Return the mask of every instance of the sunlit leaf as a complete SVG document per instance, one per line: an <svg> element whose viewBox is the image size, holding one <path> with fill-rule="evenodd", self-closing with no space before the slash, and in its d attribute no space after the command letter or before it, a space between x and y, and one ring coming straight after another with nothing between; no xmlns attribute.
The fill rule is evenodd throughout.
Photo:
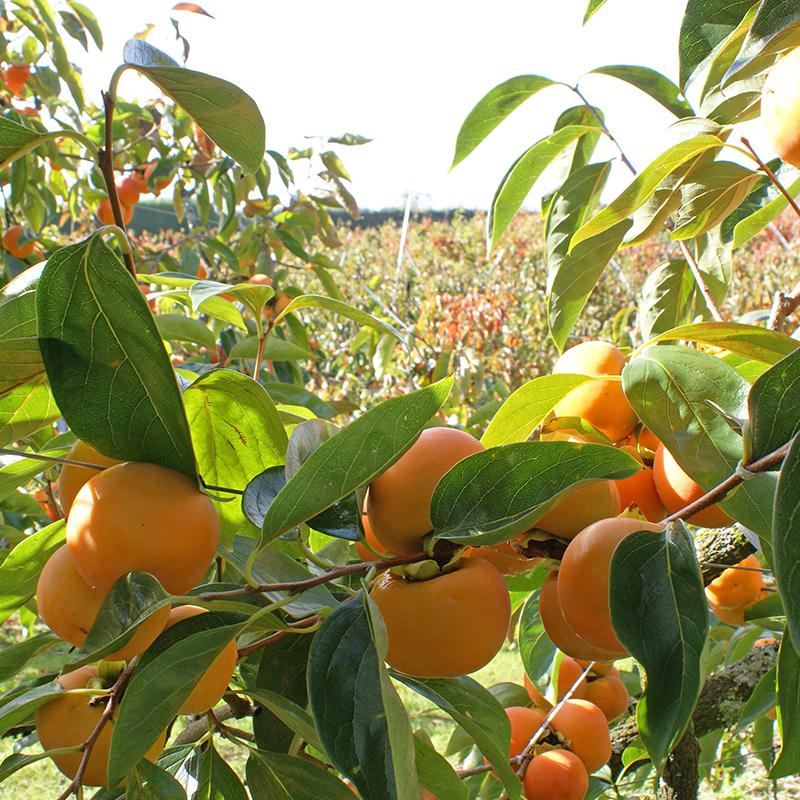
<svg viewBox="0 0 800 800"><path fill-rule="evenodd" d="M675 84L659 72L644 66L618 65L611 65L591 70L590 74L602 74L622 80L639 89L651 97L676 116L680 118L694 115L694 111Z"/></svg>

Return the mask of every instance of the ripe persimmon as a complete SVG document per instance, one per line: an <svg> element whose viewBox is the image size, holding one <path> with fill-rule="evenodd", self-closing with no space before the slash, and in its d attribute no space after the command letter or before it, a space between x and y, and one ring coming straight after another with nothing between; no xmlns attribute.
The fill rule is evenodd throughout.
<svg viewBox="0 0 800 800"><path fill-rule="evenodd" d="M158 178L151 182L151 177L155 171L159 163L157 159L148 163L144 170L143 176L149 191L151 183L154 188L153 193L157 195L171 184L172 180L172 176L167 176Z"/></svg>
<svg viewBox="0 0 800 800"><path fill-rule="evenodd" d="M238 657L237 644L235 640L231 640L211 664L178 711L179 714L200 714L215 706L221 699L227 689L233 674ZM207 612L207 610L196 606L185 605L176 607L171 610L164 629L171 627L181 620Z"/></svg>
<svg viewBox="0 0 800 800"><path fill-rule="evenodd" d="M657 524L624 517L614 517L594 523L586 528L570 541L563 555L558 573L557 587L559 604L566 621L579 637L595 647L624 655L625 651L612 629L609 605L609 572L612 555L620 541L631 533L641 530L659 532L664 530L663 526Z"/></svg>
<svg viewBox="0 0 800 800"><path fill-rule="evenodd" d="M19 225L11 225L5 232L2 239L3 247L13 256L20 259L27 259L33 252L36 245L33 241L18 247L18 240L25 232L23 226Z"/></svg>
<svg viewBox="0 0 800 800"><path fill-rule="evenodd" d="M142 190L140 182L132 177L123 177L116 185L117 193L120 203L127 207L132 207L139 201Z"/></svg>
<svg viewBox="0 0 800 800"><path fill-rule="evenodd" d="M772 68L768 74L762 90L760 113L766 135L775 152L783 161L796 167L800 167L800 95L798 91L798 74L800 74L800 48L794 48L781 58Z"/></svg>
<svg viewBox="0 0 800 800"><path fill-rule="evenodd" d="M657 522L665 518L669 514L657 491L652 467L642 464L642 470L627 478L615 482L620 496L622 511L635 506L645 517L650 522Z"/></svg>
<svg viewBox="0 0 800 800"><path fill-rule="evenodd" d="M706 493L679 465L670 451L661 444L656 448L653 466L653 477L658 494L670 514L676 513L702 497ZM707 527L721 527L733 524L734 520L716 504L715 504L691 516L686 521L692 524Z"/></svg>
<svg viewBox="0 0 800 800"><path fill-rule="evenodd" d="M96 470L71 464L63 464L58 483L58 497L64 516L68 515L75 497L82 486L92 477L98 474L102 470ZM107 467L122 463L120 460L110 458L101 454L92 447L81 440L76 441L65 456L67 460Z"/></svg>
<svg viewBox="0 0 800 800"><path fill-rule="evenodd" d="M603 713L609 723L613 722L624 716L627 711L630 700L628 691L618 674L608 674L588 681L582 700L587 700L597 706Z"/></svg>
<svg viewBox="0 0 800 800"><path fill-rule="evenodd" d="M544 724L545 716L538 710L525 706L512 706L504 710L511 724L511 736L509 752L509 758L513 758L522 754L531 740Z"/></svg>
<svg viewBox="0 0 800 800"><path fill-rule="evenodd" d="M113 213L111 202L108 198L103 198L98 205L96 209L96 216L99 222L103 225L116 225ZM121 203L120 207L125 225L131 222L133 215L133 207Z"/></svg>
<svg viewBox="0 0 800 800"><path fill-rule="evenodd" d="M90 705L91 696L86 694L59 694L36 710L35 725L41 745L46 751L79 746L87 740L94 730L104 710L104 703ZM114 722L113 718L106 723L93 745L86 769L82 777L82 784L88 786L106 786L109 751ZM92 665L80 668L58 678L58 683L64 692L75 689L86 689L90 682L100 684L97 667ZM53 754L51 758L60 772L70 779L75 777L84 754L80 750L72 753ZM154 762L160 755L165 744L166 730L144 756ZM105 690L98 685L97 695L102 695Z"/></svg>
<svg viewBox="0 0 800 800"><path fill-rule="evenodd" d="M558 709L550 721L550 726L558 735L564 746L580 758L589 774L594 772L606 764L611 756L611 743L607 720L602 711L591 702L581 699L567 699Z"/></svg>
<svg viewBox="0 0 800 800"><path fill-rule="evenodd" d="M629 436L639 421L624 393L620 379L591 381L574 389L555 406L554 413L559 417L580 417L607 436L613 442L618 442ZM598 378L620 376L625 363L625 356L614 344L600 341L591 341L579 344L564 352L553 367L553 373L585 375Z"/></svg>
<svg viewBox="0 0 800 800"><path fill-rule="evenodd" d="M751 554L734 566L726 569L705 588L706 597L712 606L728 610L745 607L755 602L758 598L762 588L762 579L761 566L756 556Z"/></svg>
<svg viewBox="0 0 800 800"><path fill-rule="evenodd" d="M94 622L106 594L105 590L89 586L72 564L67 546L63 544L47 561L40 575L37 586L37 600L39 616L55 634L75 647L81 646ZM129 642L113 654L104 657L108 660L126 660L144 651L163 630L169 614L169 606L164 606L153 612L136 630Z"/></svg>
<svg viewBox="0 0 800 800"><path fill-rule="evenodd" d="M381 611L386 627L389 641L386 662L397 670L416 677L455 677L473 672L486 665L500 649L507 635L511 613L510 596L503 577L495 567L483 559L462 558L455 569L428 580L410 581L390 571L383 572L374 585L369 595Z"/></svg>
<svg viewBox="0 0 800 800"><path fill-rule="evenodd" d="M26 84L30 77L30 68L27 64L23 66L18 65L14 66L9 66L7 69L0 72L0 76L6 89L12 94L17 95L22 95Z"/></svg>
<svg viewBox="0 0 800 800"><path fill-rule="evenodd" d="M538 607L541 620L547 634L550 639L559 650L577 659L588 661L611 661L628 655L622 648L611 651L595 646L586 641L574 631L565 618L559 602L557 584L558 572L551 572L546 578L540 590Z"/></svg>
<svg viewBox="0 0 800 800"><path fill-rule="evenodd" d="M436 427L424 430L409 450L394 464L370 484L368 499L368 516L373 533L383 549L396 554L410 554L422 551L422 538L433 529L429 509L434 489L442 476L463 458L486 449L477 439L464 431L447 427Z"/></svg>
<svg viewBox="0 0 800 800"><path fill-rule="evenodd" d="M523 792L526 800L583 800L587 793L589 785L588 773L580 758L568 750L557 748L540 753L533 758L527 766L523 780Z"/></svg>
<svg viewBox="0 0 800 800"><path fill-rule="evenodd" d="M108 468L86 482L75 497L67 520L66 541L75 568L90 585L108 589L118 577L133 570L153 574L168 592L178 595L184 594L200 581L214 559L218 542L219 526L216 511L210 498L186 475L159 465L135 462L126 462Z"/></svg>
<svg viewBox="0 0 800 800"><path fill-rule="evenodd" d="M593 483L574 490L543 516L534 523L534 527L564 539L571 539L587 526L601 519L618 515L622 509L619 491L614 481L607 480Z"/></svg>

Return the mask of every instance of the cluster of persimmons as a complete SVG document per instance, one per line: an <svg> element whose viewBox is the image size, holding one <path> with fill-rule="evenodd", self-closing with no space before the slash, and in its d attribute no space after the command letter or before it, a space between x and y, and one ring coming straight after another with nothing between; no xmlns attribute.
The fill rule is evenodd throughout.
<svg viewBox="0 0 800 800"><path fill-rule="evenodd" d="M151 573L171 595L184 595L202 579L214 561L219 535L218 517L212 502L188 476L155 464L113 461L79 440L68 453L67 461L106 467L100 471L65 462L59 480L59 501L66 516L66 541L46 562L37 585L38 614L56 635L77 648L83 645L103 601L116 580L133 571ZM74 779L84 754L79 749L98 725L106 703L93 701L106 695L118 674L112 662L124 662L142 653L164 629L206 610L195 606L159 607L138 626L129 641L97 665L85 666L61 676L58 680L63 690L87 689L96 691L58 695L37 710L36 727L42 746L47 750L73 748L73 752L55 753L52 758L61 772ZM215 705L226 691L238 658L234 640L211 665L180 709L181 714L199 714ZM84 785L104 786L113 719L104 726L93 746L81 780ZM164 735L147 755L155 760L164 745Z"/></svg>
<svg viewBox="0 0 800 800"><path fill-rule="evenodd" d="M512 726L511 759L528 764L521 772L527 800L582 799L587 791L588 776L606 763L611 753L609 725L627 713L630 695L613 661L629 656L612 629L609 606L609 571L612 554L622 538L637 530L663 531L660 522L705 494L657 439L643 427L625 396L620 379L626 356L615 346L604 342L586 342L567 350L555 364L554 372L584 375L597 379L580 385L554 407L555 418L579 418L642 462L640 473L621 481L601 481L577 489L542 516L519 541L488 547L471 547L446 564L432 562L382 571L370 593L382 613L388 635L387 663L401 672L424 678L457 676L480 669L494 657L507 635L512 608L503 576L544 566L550 569L538 595L541 622L560 655L557 696L555 712L526 676L532 707L506 709ZM412 447L369 486L364 507L365 539L355 545L362 560L374 560L377 553L411 554L423 551L425 537L433 528L428 509L437 482L460 460L485 449L477 439L462 431L445 427L426 429ZM524 558L524 541L531 537L552 537L567 543L560 563ZM743 593L741 604L753 603L761 589L761 575L756 557L754 573L731 570L718 580L731 583L739 574L754 592ZM687 521L698 526L716 527L733 523L718 506L711 506ZM550 434L546 425L540 437L587 441L565 428ZM722 607L734 602L727 593Z"/></svg>

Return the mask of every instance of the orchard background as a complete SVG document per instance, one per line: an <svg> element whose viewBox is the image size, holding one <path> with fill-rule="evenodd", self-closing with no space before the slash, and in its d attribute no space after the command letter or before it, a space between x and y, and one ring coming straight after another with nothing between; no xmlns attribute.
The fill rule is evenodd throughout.
<svg viewBox="0 0 800 800"><path fill-rule="evenodd" d="M800 38L800 13L778 2L689 1L680 33L680 75L663 76L643 65L599 65L595 72L628 82L675 114L650 163L635 170L625 157L594 161L598 141L617 141L579 87L548 135L515 157L485 213L362 226L345 152L368 141L356 133L309 140L284 154L270 149L268 126L252 99L234 85L180 64L142 39L130 40L102 98L87 97L63 42L101 48L102 32L90 9L70 0L61 7L15 0L1 9L0 176L4 208L0 350L0 511L2 515L0 694L4 793L37 781L35 796L289 798L495 798L720 796L747 766L747 781L731 791L793 793L800 768L800 639L797 404L796 271L798 156L790 134L800 130L800 73L761 95L772 66L792 64ZM566 565L585 532L564 528L589 503L574 499L647 473L668 452L699 490L690 506L668 509L647 523L643 496L625 511L628 530L603 569L605 618L621 649L600 646L567 610ZM154 505L158 535L143 531L131 548L157 554L171 537L187 536L180 562L191 563L201 548L165 486L175 480L219 522L216 555L200 555L200 577L184 585L132 562L104 586L89 584L75 542L102 516L124 522ZM379 486L411 459L405 474L436 474L427 490L424 530L392 549L365 532L378 518ZM557 84L557 76L521 75L476 98L453 145L455 167L519 106ZM584 742L558 722L604 683L612 661L627 702ZM75 641L45 612L45 594L69 618L78 595L47 578L65 542L78 580L101 597ZM636 426L611 440L593 415L569 411L585 390L609 385L631 407ZM622 361L614 374L554 368L562 352L597 341L613 343ZM468 441L471 454L440 470L412 459L432 432ZM144 232L133 221L141 196L167 194L181 229ZM763 109L765 122L789 129L775 147L787 160L763 161L740 133ZM506 612L490 655L473 664L489 585ZM161 630L133 657L123 649L166 609L188 603L206 611ZM581 652L556 647L545 600L558 566L558 603ZM116 96L119 77L130 68L152 80L163 96L144 105ZM390 582L428 597L421 613L394 616L380 594ZM105 501L100 487L134 463L159 476L139 495L125 483ZM235 659L217 695L186 711L225 651ZM582 765L583 783L540 777L547 752ZM77 739L65 740L73 717L48 723L64 703L96 715ZM65 486L81 464L107 465L76 494L71 511ZM444 587L459 580L471 612L454 623ZM695 514L719 503L727 521L716 529L693 524ZM392 490L389 516L402 521L416 500ZM629 173L628 188L606 200L604 189L611 171ZM736 601L720 596L748 574L756 593ZM541 727L518 729L519 707L541 711ZM432 629L457 637L440 653L426 638ZM590 0L585 15L614 14L613 3ZM520 210L535 195L541 215ZM51 758L69 778L52 779Z"/></svg>

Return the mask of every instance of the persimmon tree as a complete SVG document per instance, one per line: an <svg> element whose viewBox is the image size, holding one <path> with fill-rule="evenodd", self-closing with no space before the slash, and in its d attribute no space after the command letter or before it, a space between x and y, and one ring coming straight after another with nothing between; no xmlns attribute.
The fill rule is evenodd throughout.
<svg viewBox="0 0 800 800"><path fill-rule="evenodd" d="M782 11L779 4L689 0L679 38L680 72L675 81L645 66L611 65L593 71L631 84L675 114L660 154L637 171L627 158L593 161L599 140L620 141L579 87L552 130L514 161L497 189L487 222L490 250L532 190L539 192L546 228L548 333L561 351L605 267L620 248L654 238L665 258L643 283L637 314L616 325L619 365L609 372L581 365L523 382L494 412L476 448L440 475L428 462L407 472L435 474L434 485L413 490L408 506L424 495L429 528L411 553L393 554L369 537L369 485L408 456L425 428L441 424L457 375L358 408L334 408L305 390L303 365L314 358L307 325L310 312L345 318L409 346L406 336L337 278L339 241L328 208L357 212L344 165L331 147L365 143L350 133L283 156L267 148L265 123L253 99L230 82L189 69L142 40L130 40L98 106L88 104L60 37L102 41L95 18L75 2L58 19L44 0L6 5L7 112L0 117L0 177L7 168L6 228L24 223L37 250L25 258L6 252L0 314L0 481L6 550L0 569L0 611L26 621L31 635L0 650L0 676L15 682L0 698L0 732L31 734L24 747L0 764L0 782L44 758L71 764L62 798L100 783L99 797L338 798L495 798L544 797L560 762L581 765L578 795L614 797L621 786L653 786L661 797L695 798L702 771L698 752L717 753L722 730L745 731L774 780L800 771L798 525L798 341L787 332L800 295L789 283L763 318L729 319L724 306L737 249L794 203L798 169L758 155L738 130L757 116L766 73L798 42L800 15ZM153 574L128 570L108 589L82 642L63 656L60 670L23 678L26 668L61 641L36 622L39 578L69 535L58 479L85 468L88 482L69 490L73 509L103 499L114 462L144 462L173 472L212 499L220 541L203 578L184 595L170 594ZM597 652L558 598L568 591L558 563L585 541L584 531L557 536L536 524L590 485L626 480L650 469L659 441L701 493L698 500L646 525L635 498L601 579L609 585L591 611L608 610L615 650ZM519 680L492 688L442 667L386 666L392 635L370 593L386 568L437 606L410 619L403 641L433 620L471 651L483 643L462 616L440 617L456 599L450 583L471 602L469 574L492 573L471 591L497 591L503 629L511 611L521 659ZM455 143L455 167L520 105L560 81L524 74L491 89L467 116ZM141 240L125 232L126 178L139 181L140 192L172 190L174 209L189 225L177 241ZM748 595L741 625L711 624L706 585L755 552L764 598ZM60 711L68 691L99 711L77 741L58 738L49 751L36 750L32 725ZM457 723L445 753L412 726L395 684L401 682ZM578 694L610 674L616 658L633 696L629 714L610 724L610 759L603 710ZM188 699L234 641L239 658L221 702L198 716L181 714ZM203 609L167 626L143 651L121 662L109 661L155 613L186 604ZM116 96L119 77L133 69L159 87L163 100L142 107ZM578 398L631 405L626 428L601 432ZM532 704L544 720L516 753L508 709ZM734 523L704 529L686 521L716 503ZM558 651L540 602L544 590L567 635ZM120 501L123 526L165 482ZM563 722L585 714L604 736L585 742ZM601 205L610 170L629 171L628 188ZM566 656L585 661L572 687L558 685ZM219 752L223 739L247 756L238 773ZM302 158L311 164L312 183L296 183L291 163ZM100 225L95 207L106 198L116 224ZM286 205L270 190L275 179L293 190ZM157 551L172 532L161 525L150 547ZM610 383L624 393L573 391ZM92 664L90 683L66 677ZM585 16L615 11L591 0ZM753 645L767 628L775 641Z"/></svg>

